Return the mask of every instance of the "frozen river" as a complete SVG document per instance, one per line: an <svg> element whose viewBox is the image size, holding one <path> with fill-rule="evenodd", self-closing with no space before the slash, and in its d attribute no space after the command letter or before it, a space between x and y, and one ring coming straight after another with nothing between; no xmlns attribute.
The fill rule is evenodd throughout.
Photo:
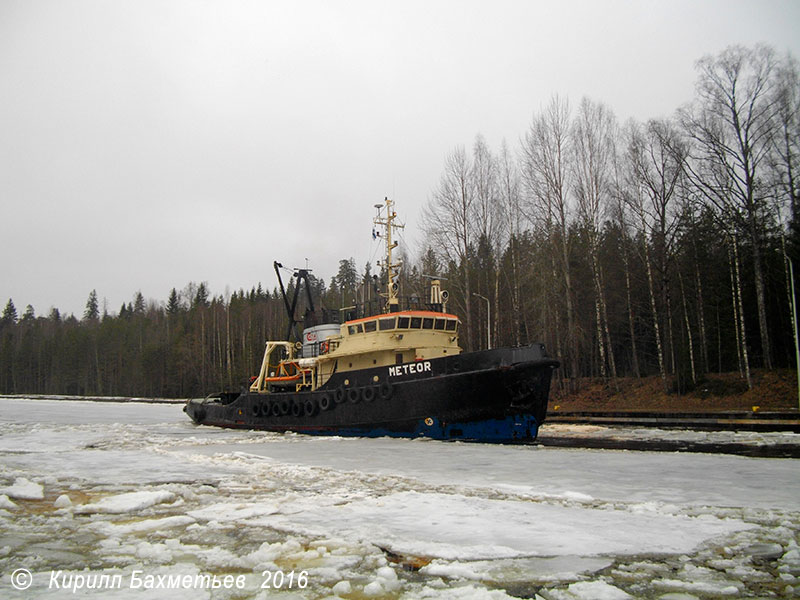
<svg viewBox="0 0 800 600"><path fill-rule="evenodd" d="M800 460L766 459L723 455L582 450L384 439L328 438L215 429L193 425L176 404L159 404L0 399L0 597L5 598L463 598L520 598L569 599L789 597L800 594Z"/></svg>

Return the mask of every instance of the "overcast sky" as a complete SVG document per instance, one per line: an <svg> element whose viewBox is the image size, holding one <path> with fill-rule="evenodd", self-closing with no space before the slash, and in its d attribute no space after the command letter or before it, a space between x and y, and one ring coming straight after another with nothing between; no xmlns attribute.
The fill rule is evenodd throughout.
<svg viewBox="0 0 800 600"><path fill-rule="evenodd" d="M341 258L354 257L359 269L377 253L370 234L374 205L389 195L407 226L403 237L412 256L418 251L420 211L439 181L445 156L458 145L469 147L479 132L495 150L504 138L515 149L534 115L556 92L576 103L583 95L608 104L620 120L668 116L693 96L695 60L731 45L764 42L800 58L800 1L570 1L334 1L0 0L0 303L12 297L20 315L28 303L41 315L54 306L80 317L92 288L114 313L139 290L148 298L165 301L171 288L206 280L215 295L257 285L276 286L271 261L310 268L328 282Z"/></svg>

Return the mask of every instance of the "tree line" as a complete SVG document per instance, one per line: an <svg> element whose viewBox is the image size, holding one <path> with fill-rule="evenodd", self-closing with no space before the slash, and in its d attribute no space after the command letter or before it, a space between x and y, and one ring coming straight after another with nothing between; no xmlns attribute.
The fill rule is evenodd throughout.
<svg viewBox="0 0 800 600"><path fill-rule="evenodd" d="M195 397L222 390L237 389L249 383L249 377L257 373L266 339L285 339L288 326L288 318L282 295L277 289L268 292L259 284L248 291L240 290L227 297L212 295L207 284L189 283L182 291L173 288L166 302L146 301L140 291L115 314L100 311L97 291L91 290L81 319L71 315L64 317L54 307L47 316L36 316L33 307L28 306L20 318L12 298L8 301L0 318L0 393L130 396L135 397ZM354 261L342 261L341 276L333 278L328 286L311 276L313 295L324 305L339 307L341 294L339 280L349 276ZM286 292L291 296L295 286L291 281ZM298 314L306 307L302 302Z"/></svg>
<svg viewBox="0 0 800 600"><path fill-rule="evenodd" d="M661 377L667 390L687 390L701 382L707 372L738 371L749 386L752 368L794 367L795 325L791 309L791 266L800 266L800 183L797 176L800 138L800 77L797 61L766 46L732 47L697 62L696 94L670 118L620 124L608 106L585 97L576 104L557 96L536 113L514 148L504 141L496 151L478 134L470 151L458 146L446 156L441 177L424 210L426 249L417 258L402 250L401 295L425 299L432 274L441 277L451 296L447 308L462 319L461 345L466 350L543 341L561 361L557 383L572 389L584 377ZM206 283L191 283L162 302L146 301L139 292L115 314L100 313L96 291L90 293L82 319L61 316L56 309L39 318L29 305L20 317L11 299L0 317L0 392L185 397L242 386L258 367L265 339L284 339L289 323L281 293L256 287L224 297L212 295ZM367 264L360 273L353 258L341 260L338 273L327 283L311 276L313 297L330 310L380 298L382 277Z"/></svg>
<svg viewBox="0 0 800 600"><path fill-rule="evenodd" d="M697 61L696 96L669 118L619 123L608 106L585 97L574 107L567 98L555 97L535 115L513 151L505 142L494 152L479 134L470 152L459 146L447 156L440 182L426 208L427 235L449 272L458 308L465 320L465 344L473 348L479 343L486 304L500 308L488 326L499 344L542 338L562 361L561 379L569 384L584 376L609 377L659 374L667 388L687 389L711 371L738 371L750 386L752 367L794 366L794 325L791 307L791 258L798 258L800 95L797 60L763 45L750 48L735 46Z"/></svg>

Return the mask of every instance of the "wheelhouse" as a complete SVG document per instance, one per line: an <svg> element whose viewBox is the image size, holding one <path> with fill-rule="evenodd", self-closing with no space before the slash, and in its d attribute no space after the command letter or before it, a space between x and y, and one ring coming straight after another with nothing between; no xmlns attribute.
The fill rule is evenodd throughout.
<svg viewBox="0 0 800 600"><path fill-rule="evenodd" d="M345 329L347 336L355 336L372 333L378 331L426 331L444 333L456 335L458 330L459 321L457 317L453 315L423 311L419 311L369 317L347 322Z"/></svg>

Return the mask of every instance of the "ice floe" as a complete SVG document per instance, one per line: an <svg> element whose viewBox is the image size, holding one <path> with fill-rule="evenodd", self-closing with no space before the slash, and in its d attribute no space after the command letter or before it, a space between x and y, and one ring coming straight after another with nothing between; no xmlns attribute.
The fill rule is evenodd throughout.
<svg viewBox="0 0 800 600"><path fill-rule="evenodd" d="M43 485L22 477L17 477L13 484L4 488L0 488L0 493L8 497L19 499L26 499L39 500L44 498L44 489Z"/></svg>
<svg viewBox="0 0 800 600"><path fill-rule="evenodd" d="M88 576L119 575L127 585L133 573L167 581L169 577L242 576L243 589L170 589L170 598L361 598L485 600L526 597L550 600L653 598L664 600L793 595L800 590L800 486L797 460L713 455L582 450L383 439L322 438L193 426L176 405L33 401L0 399L0 526L4 531L0 547L0 586L4 598L47 597L51 574L60 572L61 582L86 582ZM81 589L64 595L88 598L163 598L163 590L122 587L111 590ZM14 590L9 575L21 567L34 575L30 590ZM268 576L273 585L279 572L282 589L262 590Z"/></svg>
<svg viewBox="0 0 800 600"><path fill-rule="evenodd" d="M101 499L96 502L81 505L75 507L74 511L79 514L92 513L112 513L116 514L134 512L148 508L154 505L175 500L176 496L171 492L164 490L154 490L152 491L139 491L113 495Z"/></svg>

